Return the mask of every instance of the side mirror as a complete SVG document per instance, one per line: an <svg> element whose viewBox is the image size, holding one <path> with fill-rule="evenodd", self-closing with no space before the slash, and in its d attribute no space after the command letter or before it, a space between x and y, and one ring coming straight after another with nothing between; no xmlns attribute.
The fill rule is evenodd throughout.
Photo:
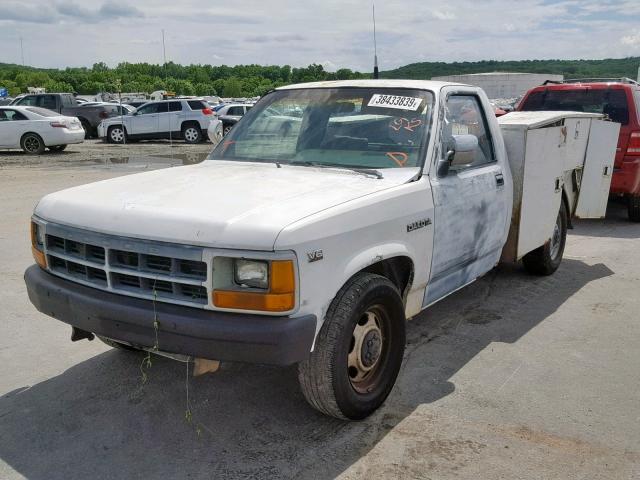
<svg viewBox="0 0 640 480"><path fill-rule="evenodd" d="M478 140L476 136L467 134L461 135L453 135L449 143L446 147L447 151L444 159L439 161L437 167L437 174L441 177L448 175L450 167L464 167L472 164L474 160L475 152L478 146Z"/></svg>
<svg viewBox="0 0 640 480"><path fill-rule="evenodd" d="M468 134L462 135L453 135L447 149L447 159L449 162L450 166L467 166L473 163L474 159L475 151L478 147L478 140L476 136Z"/></svg>

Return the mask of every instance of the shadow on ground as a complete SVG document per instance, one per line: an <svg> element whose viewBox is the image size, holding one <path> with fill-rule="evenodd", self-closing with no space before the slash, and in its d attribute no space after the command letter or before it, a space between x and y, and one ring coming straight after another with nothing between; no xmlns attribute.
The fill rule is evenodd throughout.
<svg viewBox="0 0 640 480"><path fill-rule="evenodd" d="M419 405L433 402L455 391L452 376L492 342L515 342L550 315L570 297L588 283L614 273L603 264L589 265L577 260L566 260L554 276L542 278L530 277L514 266L499 267L481 280L446 299L409 322L407 354L395 389L383 408L364 422L348 423L324 417L308 407L298 389L295 368L278 368L226 363L219 373L188 380L193 422L185 421L187 365L154 356L147 383L142 385L140 370L143 355L114 350L95 356L42 383L16 390L0 398L0 458L30 480L105 478L333 478L365 454Z"/></svg>
<svg viewBox="0 0 640 480"><path fill-rule="evenodd" d="M632 239L636 238L640 238L640 224L629 220L626 203L618 201L610 200L607 207L606 219L580 220L573 220L574 229L569 231L571 235L595 237L624 238Z"/></svg>

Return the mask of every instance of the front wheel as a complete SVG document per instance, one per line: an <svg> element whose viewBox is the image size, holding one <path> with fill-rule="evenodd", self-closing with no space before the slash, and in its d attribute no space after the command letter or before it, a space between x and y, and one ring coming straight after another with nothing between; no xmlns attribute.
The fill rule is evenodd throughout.
<svg viewBox="0 0 640 480"><path fill-rule="evenodd" d="M542 246L523 256L523 263L525 268L529 273L537 275L551 275L557 270L561 262L566 242L568 219L568 213L564 202L562 201L551 238Z"/></svg>
<svg viewBox="0 0 640 480"><path fill-rule="evenodd" d="M223 137L227 135L231 130L233 126L233 125L225 125L223 129Z"/></svg>
<svg viewBox="0 0 640 480"><path fill-rule="evenodd" d="M402 362L405 345L405 318L403 304L397 288L387 278L369 273L359 273L343 286L331 304L324 323L317 337L314 350L307 359L298 365L298 378L303 394L310 405L325 414L341 419L360 420L371 414L384 402L394 385Z"/></svg>
<svg viewBox="0 0 640 480"><path fill-rule="evenodd" d="M123 127L119 125L115 125L117 126L112 126L108 128L107 138L110 143L124 143L126 138L126 133Z"/></svg>

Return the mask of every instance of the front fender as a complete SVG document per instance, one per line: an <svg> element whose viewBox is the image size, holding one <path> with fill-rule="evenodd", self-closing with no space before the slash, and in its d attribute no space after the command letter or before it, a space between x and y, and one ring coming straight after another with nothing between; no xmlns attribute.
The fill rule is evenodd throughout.
<svg viewBox="0 0 640 480"><path fill-rule="evenodd" d="M404 245L400 243L391 243L373 246L363 251L359 252L348 261L342 274L340 285L344 285L346 281L359 272L371 265L387 259L402 256L410 258L414 265L416 262L412 252Z"/></svg>

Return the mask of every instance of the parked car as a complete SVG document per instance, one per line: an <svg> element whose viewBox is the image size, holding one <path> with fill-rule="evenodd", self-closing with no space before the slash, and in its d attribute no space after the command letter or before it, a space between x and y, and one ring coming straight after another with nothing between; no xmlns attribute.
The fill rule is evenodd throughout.
<svg viewBox="0 0 640 480"><path fill-rule="evenodd" d="M603 114L519 112L497 118L481 88L457 84L414 80L359 80L290 85L268 93L213 151L208 160L198 164L136 174L49 194L38 202L32 218L32 253L37 264L26 269L25 280L30 300L40 312L73 326L72 340L100 338L113 347L186 355L203 365L203 359L298 366L299 385L308 402L319 411L343 419L362 419L376 410L392 390L405 353L406 320L493 269L499 261L522 261L530 273L550 276L562 262L567 231L573 215L603 216L610 177L603 177L603 167L612 166L619 124L603 121ZM303 118L291 116L291 127L272 129L272 110L280 115L292 103L299 106ZM584 172L581 183L572 181L579 172Z"/></svg>
<svg viewBox="0 0 640 480"><path fill-rule="evenodd" d="M223 135L227 135L231 129L245 114L254 104L236 103L230 103L225 105L224 105L216 111L217 117L222 121L223 129Z"/></svg>
<svg viewBox="0 0 640 480"><path fill-rule="evenodd" d="M86 106L79 104L73 94L69 93L47 93L45 94L27 94L15 99L10 105L31 106L38 107L54 111L63 115L77 117L80 121L86 133L84 138L90 138L95 136L97 126L102 120L119 114L118 109L110 105Z"/></svg>
<svg viewBox="0 0 640 480"><path fill-rule="evenodd" d="M128 115L133 114L136 110L136 108L128 104L123 103L121 104L113 102L87 102L83 104L82 103L82 107L95 106L104 105L108 105L112 106L116 108L118 113L117 116L124 115Z"/></svg>
<svg viewBox="0 0 640 480"><path fill-rule="evenodd" d="M611 195L622 199L627 203L629 220L640 222L640 85L632 80L623 77L622 79L594 79L568 80L563 83L549 83L532 89L527 92L518 106L518 111L536 111L547 110L593 112L602 113L621 125L611 187Z"/></svg>
<svg viewBox="0 0 640 480"><path fill-rule="evenodd" d="M165 100L149 102L141 106L131 115L114 117L104 121L98 126L98 136L106 141L113 143L123 143L128 140L151 139L180 138L189 143L199 143L203 138L203 131L206 131L213 116L213 112L204 100L194 99L182 100Z"/></svg>
<svg viewBox="0 0 640 480"><path fill-rule="evenodd" d="M215 146L221 141L224 136L223 129L222 121L215 117L210 121L207 131L207 135L212 144Z"/></svg>
<svg viewBox="0 0 640 480"><path fill-rule="evenodd" d="M37 107L11 106L0 106L0 148L22 148L26 154L42 154L46 148L55 152L64 150L68 144L82 143L84 139L84 131L78 118L60 115L59 113Z"/></svg>

